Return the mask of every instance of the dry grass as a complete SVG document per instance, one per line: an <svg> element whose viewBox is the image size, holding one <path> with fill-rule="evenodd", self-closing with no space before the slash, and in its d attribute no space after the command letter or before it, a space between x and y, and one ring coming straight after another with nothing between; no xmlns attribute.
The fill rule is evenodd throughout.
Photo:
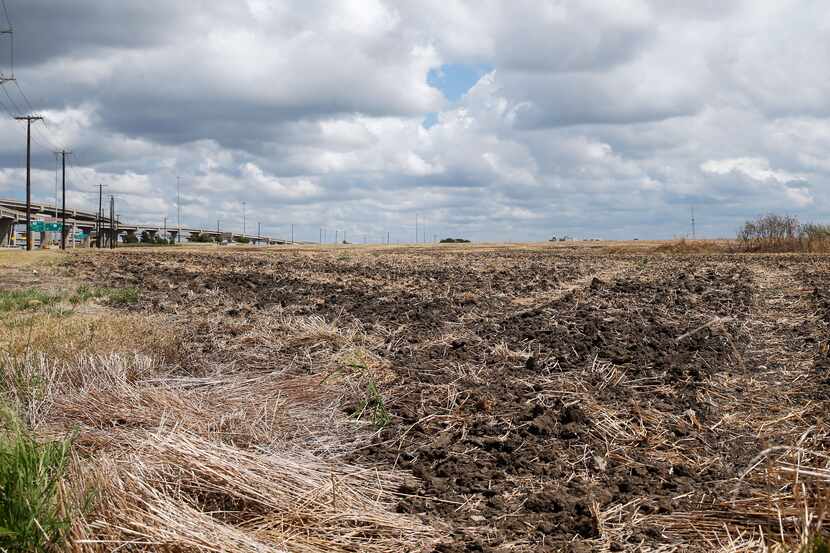
<svg viewBox="0 0 830 553"><path fill-rule="evenodd" d="M370 410L399 395L395 375L402 356L451 350L458 341L487 352L482 364L458 362L440 367L452 376L447 384L426 384L418 391L432 419L446 420L443 430L464 429L470 422L462 408L471 409L469 385L489 378L486 367L521 368L532 355L543 364L530 344L482 339L464 325L482 316L478 302L502 300L506 314L541 308L571 292L575 303L591 300L585 290L595 275L607 281L638 274L642 282L665 277L634 259L573 261L587 271L551 286L500 297L486 279L504 265L500 259L471 260L464 271L483 284L474 290L453 289L453 276L426 281L418 271L440 269L444 258L429 259L425 248L294 248L291 255L337 260L335 269L319 270L310 262L295 277L307 282L372 290L376 298L408 293L418 301L463 302L469 309L462 318L410 343L400 327L361 323L344 310L332 316L296 314L283 304L249 310L238 316L226 316L228 298L220 288L201 292L190 311L180 306L164 316L132 315L99 306L85 306L74 312L46 311L17 313L0 326L3 372L0 393L43 438L73 437L73 456L69 477L62 482L62 498L74 511L91 497L90 507L74 521L67 549L75 551L250 551L347 552L427 551L442 532L394 509L404 474L395 470L378 471L345 463L342 458L369 444L377 429ZM591 481L607 466L686 465L699 473L731 462L718 445L749 437L774 445L727 483L717 482L718 496L696 489L671 516L654 512L645 496L624 504L593 506L601 537L583 542L601 552L623 543L627 551L815 552L804 549L824 529L830 473L822 402L804 403L809 384L807 354L792 353L779 329L812 317L805 294L777 297L786 280L782 273L757 274L762 297L750 323L743 321L723 330L725 339L751 336L751 346L725 361L734 366L701 382L697 399L724 417L704 427L693 410L668 414L647 402L612 405L602 399L616 389L635 390L637 398L668 397L675 391L657 378L635 378L625 369L595 356L577 375L546 368L536 401L543 405L578 404L590 422L586 431L597 449L581 443L560 452L574 468L572 477ZM713 447L690 448L667 428L687 428L705 435ZM628 540L655 528L663 545L654 548ZM709 253L695 244L666 246L663 253ZM476 405L495 421L499 405L486 398ZM695 325L717 316L698 307L692 315ZM453 246L460 251L500 251L495 246ZM771 368L741 372L741 364L753 369L762 358ZM636 251L654 251L654 242L632 245ZM237 268L223 262L219 275L230 276ZM559 244L524 247L536 251L560 248Z"/></svg>
<svg viewBox="0 0 830 553"><path fill-rule="evenodd" d="M352 420L339 412L339 397L321 374L286 376L282 369L257 375L214 366L196 376L182 369L177 324L163 318L117 313L101 306L74 312L19 312L6 319L0 327L4 371L0 380L0 399L13 407L43 439L72 436L74 460L61 489L66 511L87 511L73 522L68 547L75 551L147 550L188 551L415 551L432 538L434 532L410 517L394 513L392 506L402 475L346 465L336 459L372 432L369 423ZM265 359L274 348L289 347L325 359L325 369L334 369L339 392L382 373L386 364L365 346L366 337L357 326L339 325L321 319L276 317L259 326L253 325L225 347L231 357L238 348L243 360Z"/></svg>
<svg viewBox="0 0 830 553"><path fill-rule="evenodd" d="M661 244L654 248L654 253L673 254L703 254L722 253L730 250L730 244L726 241L702 240L689 240L682 238L676 241Z"/></svg>
<svg viewBox="0 0 830 553"><path fill-rule="evenodd" d="M288 317L274 312L215 343L228 362L195 365L181 345L182 325L171 317L128 314L81 299L79 306L59 299L54 306L12 311L0 324L0 402L13 408L41 440L71 438L73 459L59 495L63 511L76 513L65 548L74 551L146 550L187 551L414 551L434 538L434 532L411 517L396 514L392 506L402 474L349 466L338 460L341 454L365 442L372 424L351 419L340 411L341 396L367 379L379 378L386 368L359 326L312 317ZM12 267L23 284L63 262L62 253L0 252L0 264ZM284 349L320 363L318 374L291 374L291 364L276 367L272 356ZM61 280L60 288L76 289L76 282Z"/></svg>
<svg viewBox="0 0 830 553"><path fill-rule="evenodd" d="M121 457L100 459L96 464L83 466L86 484L99 491L101 501L95 515L87 517L86 524L76 529L75 544L87 550L107 550L128 544L173 551L293 551L313 553L328 551L398 551L417 550L417 544L429 540L429 530L408 517L392 513L389 507L394 495L389 492L401 484L400 476L326 461L304 454L281 451L246 450L204 439L183 431L145 435Z"/></svg>
<svg viewBox="0 0 830 553"><path fill-rule="evenodd" d="M25 268L41 266L53 266L66 260L67 254L55 249L43 250L34 250L30 252L20 249L0 249L0 267Z"/></svg>
<svg viewBox="0 0 830 553"><path fill-rule="evenodd" d="M19 314L0 320L0 349L12 356L20 356L29 351L43 354L53 361L69 362L84 355L138 352L173 363L178 359L179 330L168 321L155 317L143 315L114 314L110 311L102 309L87 309L79 313L52 311Z"/></svg>

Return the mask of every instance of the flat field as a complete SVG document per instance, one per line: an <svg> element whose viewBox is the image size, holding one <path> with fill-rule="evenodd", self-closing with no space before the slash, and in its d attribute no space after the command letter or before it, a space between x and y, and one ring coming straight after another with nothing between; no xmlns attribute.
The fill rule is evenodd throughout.
<svg viewBox="0 0 830 553"><path fill-rule="evenodd" d="M132 249L47 256L48 265L10 263L7 292L33 287L53 294L9 311L3 336L7 366L20 367L0 388L5 401L40 440L69 437L71 452L57 498L72 522L63 535L70 550L373 552L698 551L820 551L826 509L830 506L830 357L830 257L797 255L672 254L652 243L507 246L211 248Z"/></svg>

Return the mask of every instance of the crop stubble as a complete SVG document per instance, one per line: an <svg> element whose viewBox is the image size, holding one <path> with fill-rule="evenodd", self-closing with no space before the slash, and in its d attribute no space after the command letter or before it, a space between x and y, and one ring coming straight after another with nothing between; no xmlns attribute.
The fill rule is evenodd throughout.
<svg viewBox="0 0 830 553"><path fill-rule="evenodd" d="M432 532L413 532L412 550L423 546L437 551L708 550L720 539L735 547L796 538L809 521L803 514L818 510L826 490L828 441L824 420L828 396L827 325L830 320L830 298L826 293L830 265L821 257L595 255L576 252L498 248L475 250L340 249L287 251L118 253L77 258L77 270L112 284L136 286L142 290L141 310L164 316L185 330L182 373L194 383L223 378L255 389L263 400L280 396L285 415L297 421L269 437L325 459L394 473L393 509ZM354 420L370 382L379 388L392 423L376 431L366 419ZM263 428L264 436L237 437L239 447L263 446L273 429ZM222 409L222 398L213 391L208 409Z"/></svg>

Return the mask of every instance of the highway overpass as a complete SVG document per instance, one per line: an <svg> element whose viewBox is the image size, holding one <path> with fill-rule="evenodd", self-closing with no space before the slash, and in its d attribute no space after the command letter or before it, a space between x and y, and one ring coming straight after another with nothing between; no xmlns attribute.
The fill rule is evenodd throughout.
<svg viewBox="0 0 830 553"><path fill-rule="evenodd" d="M133 241L132 238L152 238L161 235L177 241L180 229L183 241L188 241L199 236L218 237L223 240L240 242L246 240L255 244L286 244L290 241L269 236L192 227L179 227L171 226L165 227L155 224L138 224L117 220L113 223L107 217L100 222L101 243L108 246L121 235L128 241ZM26 203L17 200L0 199L0 245L7 246L14 242L16 225L26 225ZM66 209L66 221L68 227L82 233L87 237L80 244L88 246L97 241L98 218L97 213L83 210ZM61 208L50 204L34 203L31 206L31 217L33 221L61 221L63 214ZM34 232L33 235L41 234L39 240L42 244L46 239L43 233Z"/></svg>

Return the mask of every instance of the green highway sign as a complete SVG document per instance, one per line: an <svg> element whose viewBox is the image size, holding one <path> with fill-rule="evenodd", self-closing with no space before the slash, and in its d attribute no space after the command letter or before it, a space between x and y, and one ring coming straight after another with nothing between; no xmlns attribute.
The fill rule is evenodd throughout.
<svg viewBox="0 0 830 553"><path fill-rule="evenodd" d="M43 221L31 221L31 230L34 232L60 232L62 229L62 223L50 223Z"/></svg>

